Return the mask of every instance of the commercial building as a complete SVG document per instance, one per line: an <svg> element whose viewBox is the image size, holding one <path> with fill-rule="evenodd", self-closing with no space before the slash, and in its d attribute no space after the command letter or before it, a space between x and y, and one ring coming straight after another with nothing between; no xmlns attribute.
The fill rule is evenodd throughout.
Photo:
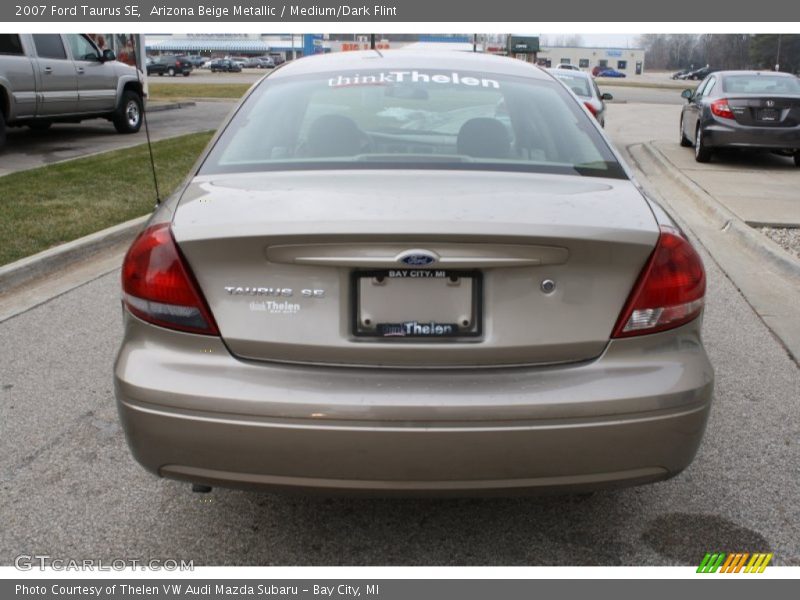
<svg viewBox="0 0 800 600"><path fill-rule="evenodd" d="M538 50L537 61L540 66L553 67L559 64L569 64L577 66L582 70L589 71L596 66L612 68L624 73L629 76L643 74L645 66L645 50L641 48L619 48L543 46Z"/></svg>

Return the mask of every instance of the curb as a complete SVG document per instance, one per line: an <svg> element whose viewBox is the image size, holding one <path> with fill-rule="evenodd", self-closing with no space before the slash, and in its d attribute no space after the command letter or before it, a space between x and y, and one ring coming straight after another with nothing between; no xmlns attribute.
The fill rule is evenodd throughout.
<svg viewBox="0 0 800 600"><path fill-rule="evenodd" d="M746 223L690 179L681 173L679 169L651 143L645 143L641 145L645 153L662 168L666 175L687 192L687 194L697 208L707 216L724 232L734 234L740 242L759 254L784 274L790 277L800 277L800 262L766 236L758 232Z"/></svg>
<svg viewBox="0 0 800 600"><path fill-rule="evenodd" d="M168 103L148 103L146 107L146 112L159 112L178 109L186 107L191 107L197 104L193 101L178 101L180 102Z"/></svg>
<svg viewBox="0 0 800 600"><path fill-rule="evenodd" d="M115 245L131 242L151 215L146 215L54 247L4 266L0 267L0 289L7 291L14 287L18 287L34 279L46 277L84 260L88 259Z"/></svg>

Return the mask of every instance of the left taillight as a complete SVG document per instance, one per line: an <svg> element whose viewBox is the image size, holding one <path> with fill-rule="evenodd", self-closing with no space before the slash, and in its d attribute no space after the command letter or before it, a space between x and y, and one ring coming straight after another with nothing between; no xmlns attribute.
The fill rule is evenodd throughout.
<svg viewBox="0 0 800 600"><path fill-rule="evenodd" d="M217 326L193 275L175 242L168 223L149 226L135 240L126 254L122 268L123 303L132 314L147 322L164 327L198 334L219 335Z"/></svg>
<svg viewBox="0 0 800 600"><path fill-rule="evenodd" d="M584 104L586 107L594 117L597 117L597 110L593 105L593 104L585 100Z"/></svg>
<svg viewBox="0 0 800 600"><path fill-rule="evenodd" d="M728 103L728 99L719 99L711 103L710 107L713 114L719 117L729 119L734 119L735 117Z"/></svg>

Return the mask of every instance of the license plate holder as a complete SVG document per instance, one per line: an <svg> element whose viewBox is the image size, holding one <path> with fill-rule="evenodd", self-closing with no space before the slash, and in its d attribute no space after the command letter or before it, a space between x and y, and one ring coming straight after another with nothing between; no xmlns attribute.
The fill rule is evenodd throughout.
<svg viewBox="0 0 800 600"><path fill-rule="evenodd" d="M482 274L478 271L399 268L370 271L357 271L352 274L352 333L358 337L418 341L481 336L482 330Z"/></svg>
<svg viewBox="0 0 800 600"><path fill-rule="evenodd" d="M758 120L762 121L773 122L777 121L779 117L778 109L772 108L763 108L758 111L757 116Z"/></svg>

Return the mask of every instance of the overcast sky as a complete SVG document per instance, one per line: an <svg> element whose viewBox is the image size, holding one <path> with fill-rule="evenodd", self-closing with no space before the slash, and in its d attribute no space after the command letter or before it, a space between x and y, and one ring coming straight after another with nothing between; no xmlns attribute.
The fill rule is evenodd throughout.
<svg viewBox="0 0 800 600"><path fill-rule="evenodd" d="M637 42L638 34L580 34L583 39L584 44L588 46L601 46L637 47Z"/></svg>

